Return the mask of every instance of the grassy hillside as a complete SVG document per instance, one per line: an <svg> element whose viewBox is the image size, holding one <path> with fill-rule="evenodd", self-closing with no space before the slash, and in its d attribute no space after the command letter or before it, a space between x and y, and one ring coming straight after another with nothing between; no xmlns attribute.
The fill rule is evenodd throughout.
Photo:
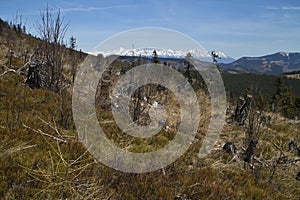
<svg viewBox="0 0 300 200"><path fill-rule="evenodd" d="M272 176L273 159L279 156L280 150L276 149L269 140L276 144L286 153L287 159L293 158L296 153L288 150L287 143L290 137L299 139L300 125L289 125L285 119L278 117L274 117L274 123L261 131L262 135L256 155L261 153L263 157L270 166L266 167L256 162L254 170L244 169L241 161L230 161L233 156L221 150L221 144L226 141L234 141L237 145L238 149L241 153L245 137L244 128L235 125L226 127L214 151L204 159L199 159L197 155L201 142L203 131L199 130L198 138L186 153L174 163L162 170L144 174L129 174L116 171L94 161L93 157L87 152L85 147L78 141L76 132L71 122L66 129L60 125L60 105L61 101L60 96L48 90L40 89L32 90L23 85L23 76L13 74L0 78L1 97L0 112L1 122L0 126L1 140L0 144L1 150L1 185L0 195L5 199L43 199L47 198L96 199L110 198L115 199L155 199L159 198L166 199L185 198L196 199L200 198L223 199L298 199L300 192L299 182L295 179L299 163L274 166L276 170ZM165 132L157 138L143 143L136 141L130 149L137 152L142 148L154 148L164 143L170 133ZM115 125L106 123L106 130L110 138L117 143L119 137ZM98 117L104 120L101 116L105 116L108 121L111 114L107 111Z"/></svg>

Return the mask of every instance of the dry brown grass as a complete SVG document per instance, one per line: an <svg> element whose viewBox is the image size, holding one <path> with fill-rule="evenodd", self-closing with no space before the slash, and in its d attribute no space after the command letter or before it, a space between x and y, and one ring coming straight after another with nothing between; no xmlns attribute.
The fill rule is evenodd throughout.
<svg viewBox="0 0 300 200"><path fill-rule="evenodd" d="M300 195L299 181L295 180L295 175L299 170L299 162L288 164L277 164L275 172L273 168L275 159L280 157L280 150L273 145L276 144L281 150L285 152L288 159L296 158L295 152L288 150L287 141L291 138L295 138L299 141L300 124L290 124L287 120L277 116L271 116L274 120L271 124L260 129L261 135L255 155L262 158L270 166L264 166L257 161L254 165L254 169L244 169L242 161L238 160L232 160L232 155L225 153L221 150L222 144L227 141L234 141L241 153L245 138L245 128L234 125L225 127L216 147L208 156L203 159L198 158L198 152L207 127L209 116L209 99L205 92L199 90L198 97L201 102L201 120L196 138L186 153L175 162L161 170L142 174L133 174L120 172L96 162L83 145L78 141L75 129L71 124L65 128L59 124L61 99L58 94L43 89L31 90L23 85L24 77L16 74L8 74L0 79L0 90L3 94L0 98L0 150L0 169L1 174L0 195L3 199L176 199L294 199L298 199ZM166 144L176 133L176 120L169 122L169 126L173 128L169 131L163 131L150 141L132 140L123 135L113 121L110 110L101 109L97 116L99 120L109 138L121 147L126 147L130 145L131 151L152 151ZM169 116L171 120L179 114L174 96L170 95L168 102L163 100L166 93L156 99L169 105ZM63 139L66 143L48 136L48 135ZM25 128L23 123L29 128Z"/></svg>

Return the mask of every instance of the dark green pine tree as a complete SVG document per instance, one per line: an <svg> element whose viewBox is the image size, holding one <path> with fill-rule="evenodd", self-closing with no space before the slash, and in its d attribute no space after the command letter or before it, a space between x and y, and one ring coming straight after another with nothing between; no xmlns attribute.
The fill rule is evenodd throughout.
<svg viewBox="0 0 300 200"><path fill-rule="evenodd" d="M72 59L72 67L71 71L72 75L72 80L74 84L76 72L76 63L77 61L76 56L74 50L75 52L76 46L76 38L73 36L71 36L69 43L70 41L70 49L73 51L70 51Z"/></svg>
<svg viewBox="0 0 300 200"><path fill-rule="evenodd" d="M75 50L76 46L76 38L73 36L71 36L69 43L70 41L70 48L73 50Z"/></svg>
<svg viewBox="0 0 300 200"><path fill-rule="evenodd" d="M192 54L188 52L186 55L186 57L184 63L186 65L186 69L185 73L184 73L190 83L192 83L192 79L191 68L192 67L189 61L187 60L189 59L193 56L190 55Z"/></svg>
<svg viewBox="0 0 300 200"><path fill-rule="evenodd" d="M297 110L296 103L296 99L294 95L292 93L290 88L285 87L281 92L279 96L280 98L279 97L278 107L281 114L285 117L289 118L293 118L295 115Z"/></svg>
<svg viewBox="0 0 300 200"><path fill-rule="evenodd" d="M274 97L273 95L273 100L272 105L273 103L273 109L272 107L273 112L277 112L279 111L279 107L281 96L283 89L283 79L282 77L278 77L276 80L275 85L275 89L276 91Z"/></svg>
<svg viewBox="0 0 300 200"><path fill-rule="evenodd" d="M157 54L156 50L154 50L153 53L153 58L152 59L153 63L160 63L160 61Z"/></svg>

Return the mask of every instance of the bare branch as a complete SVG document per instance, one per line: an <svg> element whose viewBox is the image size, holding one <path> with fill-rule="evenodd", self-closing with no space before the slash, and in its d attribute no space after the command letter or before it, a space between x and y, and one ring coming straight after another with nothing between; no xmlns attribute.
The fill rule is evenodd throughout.
<svg viewBox="0 0 300 200"><path fill-rule="evenodd" d="M270 140L268 140L275 148L281 152L284 157L286 157L286 155L282 149L276 144Z"/></svg>
<svg viewBox="0 0 300 200"><path fill-rule="evenodd" d="M5 71L1 74L0 73L0 77L1 77L9 73L17 73L17 71L13 69L9 69Z"/></svg>
<svg viewBox="0 0 300 200"><path fill-rule="evenodd" d="M58 141L62 142L67 143L67 141L63 139L57 137L44 132L40 130L41 129L36 130L24 124L23 123L23 127L24 127L31 130L36 133L38 133L45 136L49 137L57 141Z"/></svg>
<svg viewBox="0 0 300 200"><path fill-rule="evenodd" d="M40 117L38 115L38 119L42 121L43 123L47 125L51 128L61 137L63 136L59 133L59 132L55 124L53 127L49 122L47 122Z"/></svg>

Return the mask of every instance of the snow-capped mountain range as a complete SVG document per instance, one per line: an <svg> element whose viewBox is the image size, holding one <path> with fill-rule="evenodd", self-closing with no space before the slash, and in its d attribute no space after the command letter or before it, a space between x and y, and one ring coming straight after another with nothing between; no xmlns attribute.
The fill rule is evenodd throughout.
<svg viewBox="0 0 300 200"><path fill-rule="evenodd" d="M212 59L210 52L205 51L201 49L193 49L186 51L177 50L165 49L143 48L144 49L126 49L121 47L121 48L115 50L109 51L96 51L91 53L91 54L96 55L101 54L106 57L107 56L111 55L130 56L135 56L152 57L153 55L153 51L155 50L158 56L158 57L167 58L185 58L188 52L189 53L193 56L193 57L203 61L211 61ZM220 56L219 57L218 62L223 63L230 63L234 61L235 60L231 57L227 56L225 53L217 51L216 53Z"/></svg>

